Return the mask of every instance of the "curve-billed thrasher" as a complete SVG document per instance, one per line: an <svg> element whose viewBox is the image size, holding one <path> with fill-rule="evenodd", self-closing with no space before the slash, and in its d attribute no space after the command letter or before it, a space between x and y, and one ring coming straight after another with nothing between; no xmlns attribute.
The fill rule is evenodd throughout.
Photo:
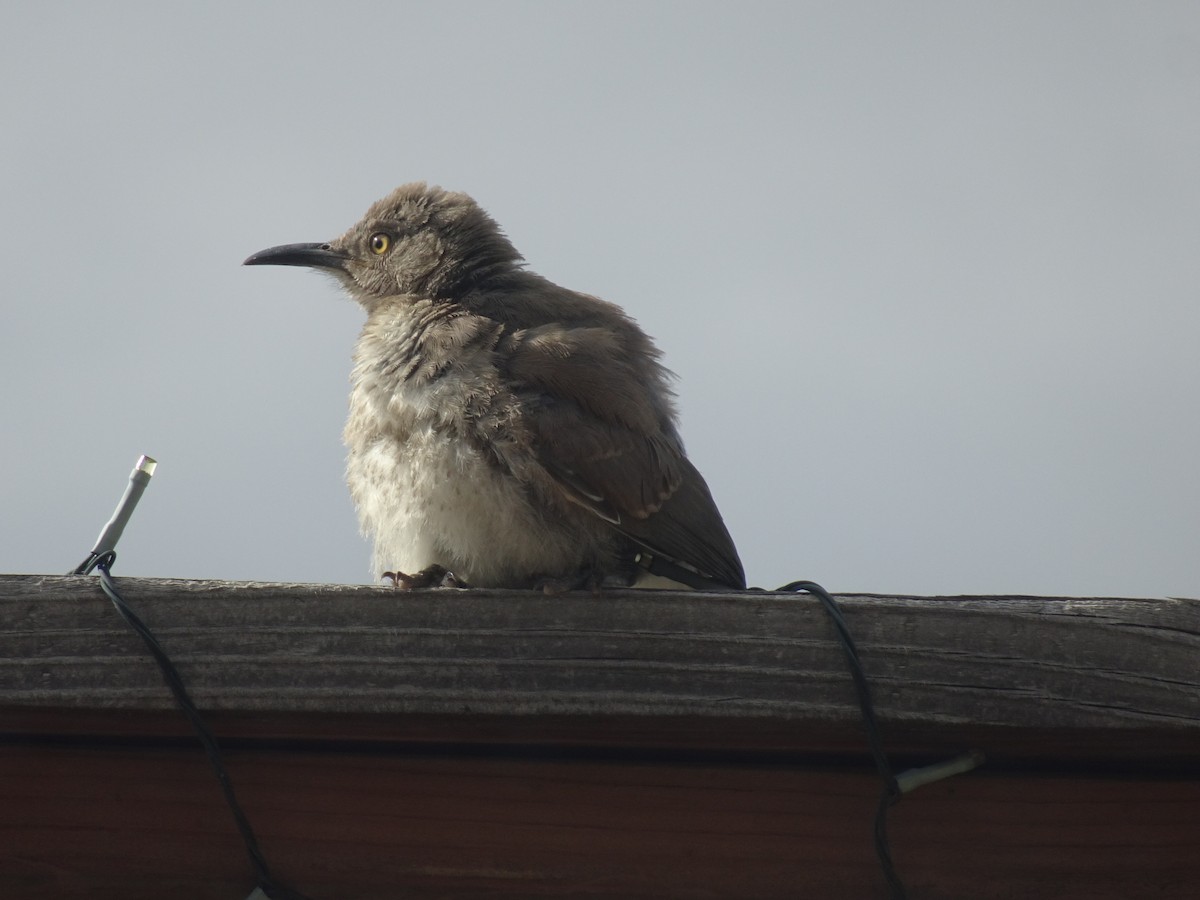
<svg viewBox="0 0 1200 900"><path fill-rule="evenodd" d="M655 584L654 574L695 587L746 587L741 562L704 480L687 459L678 433L668 373L652 340L616 305L558 286L523 268L522 258L489 215L467 196L416 183L403 186L372 206L361 221L332 242L277 246L250 256L244 264L309 266L335 275L368 316L354 353L353 385L344 439L349 451L347 478L364 533L373 537L375 577L393 568L397 583L412 586L435 583L506 587Z"/></svg>

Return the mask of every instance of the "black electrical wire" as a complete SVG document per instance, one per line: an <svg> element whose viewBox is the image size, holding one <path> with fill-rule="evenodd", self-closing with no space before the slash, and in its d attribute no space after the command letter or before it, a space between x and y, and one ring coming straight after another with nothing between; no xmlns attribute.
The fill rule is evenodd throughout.
<svg viewBox="0 0 1200 900"><path fill-rule="evenodd" d="M81 565L81 569L89 564L99 572L102 588L126 623L140 636L160 669L166 683L174 698L196 733L206 753L243 840L260 889L272 900L308 900L303 895L275 880L263 855L252 827L237 799L217 741L190 696L178 671L152 632L129 606L119 592L110 571L116 556L115 552L111 551Z"/></svg>
<svg viewBox="0 0 1200 900"><path fill-rule="evenodd" d="M874 823L874 840L877 857L891 893L893 900L905 900L907 893L894 867L887 835L887 810L901 798L901 791L883 747L868 684L855 643L836 600L820 585L811 581L795 581L779 588L778 592L805 592L814 595L820 602L834 624L839 642L844 652L855 688L868 745L883 785Z"/></svg>
<svg viewBox="0 0 1200 900"><path fill-rule="evenodd" d="M237 798L217 742L191 698L176 668L151 631L120 595L111 573L116 554L111 551L97 557L90 556L74 570L74 574L84 574L94 569L99 572L102 588L126 623L140 636L157 664L174 698L196 733L207 755L242 838L260 889L272 900L308 900L302 894L276 881L263 855L252 827ZM894 867L887 835L887 810L901 798L901 791L883 747L869 687L854 640L836 601L823 587L813 581L795 581L778 588L779 592L805 592L816 596L831 620L846 658L858 700L869 749L883 784L874 822L874 841L877 856L893 900L906 900L907 893Z"/></svg>

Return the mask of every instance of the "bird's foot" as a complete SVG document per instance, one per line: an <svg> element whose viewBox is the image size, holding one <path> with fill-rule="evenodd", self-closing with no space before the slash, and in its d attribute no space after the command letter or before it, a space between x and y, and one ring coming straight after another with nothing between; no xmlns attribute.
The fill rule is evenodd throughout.
<svg viewBox="0 0 1200 900"><path fill-rule="evenodd" d="M428 588L467 588L471 586L455 576L453 572L440 565L434 564L414 574L407 574L399 571L382 573L382 578L390 580L394 589L410 590Z"/></svg>
<svg viewBox="0 0 1200 900"><path fill-rule="evenodd" d="M589 590L594 594L600 594L604 579L602 574L592 569L587 569L565 576L548 576L535 579L531 585L534 590L541 590L544 594L552 596L575 590Z"/></svg>

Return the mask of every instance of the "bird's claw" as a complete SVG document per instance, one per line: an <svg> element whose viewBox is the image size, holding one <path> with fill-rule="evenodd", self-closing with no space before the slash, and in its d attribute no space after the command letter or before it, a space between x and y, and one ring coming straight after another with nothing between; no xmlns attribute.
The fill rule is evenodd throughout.
<svg viewBox="0 0 1200 900"><path fill-rule="evenodd" d="M382 577L391 581L394 589L410 590L428 588L469 588L468 584L460 579L444 567L434 564L414 574L408 574L397 571L382 572Z"/></svg>

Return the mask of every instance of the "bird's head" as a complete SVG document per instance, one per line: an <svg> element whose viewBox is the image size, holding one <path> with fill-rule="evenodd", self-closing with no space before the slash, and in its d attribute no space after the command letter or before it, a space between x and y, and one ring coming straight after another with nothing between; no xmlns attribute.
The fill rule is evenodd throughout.
<svg viewBox="0 0 1200 900"><path fill-rule="evenodd" d="M326 243L287 244L263 250L246 259L244 265L286 265L311 267L335 275L359 303L369 308L378 299L399 295L453 299L515 269L522 259L492 218L468 196L415 182L400 187L371 206L363 218L341 236Z"/></svg>

